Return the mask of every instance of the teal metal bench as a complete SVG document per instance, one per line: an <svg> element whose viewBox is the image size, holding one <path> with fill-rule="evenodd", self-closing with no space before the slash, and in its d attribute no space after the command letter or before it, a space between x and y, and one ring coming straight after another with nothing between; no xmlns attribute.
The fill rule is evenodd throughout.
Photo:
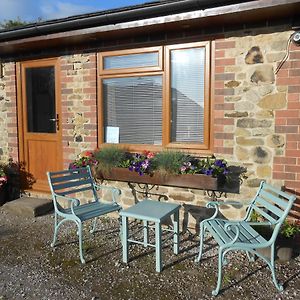
<svg viewBox="0 0 300 300"><path fill-rule="evenodd" d="M85 263L82 250L82 223L87 220L94 219L92 228L90 232L95 233L97 218L99 217L115 211L119 211L122 207L116 202L116 198L120 195L120 190L115 188L95 184L91 172L89 165L88 167L62 171L58 172L47 172L48 179L52 195L54 206L55 221L53 242L50 244L53 248L56 242L57 234L59 228L65 221L74 221L78 228L77 233L79 237L79 249L80 259L82 263ZM104 189L110 190L112 198L110 202L100 201L97 191ZM82 204L78 198L75 198L79 192L86 192L90 190L92 200L91 202ZM58 200L62 200L64 199L70 203L70 207L65 209L60 205Z"/></svg>
<svg viewBox="0 0 300 300"><path fill-rule="evenodd" d="M256 255L264 260L270 268L274 284L279 291L283 291L283 287L277 281L275 274L275 242L281 226L288 214L297 196L288 194L279 190L264 182L261 182L259 189L254 198L248 207L244 219L240 221L233 221L217 218L219 211L219 205L236 204L238 202L209 202L206 207L215 208L215 213L211 218L204 220L200 223L200 246L198 258L195 260L199 263L202 253L204 236L207 230L210 233L219 245L218 264L218 279L216 289L211 292L215 297L219 292L222 280L222 266L226 264L225 256L230 251L242 250L246 252L249 260L253 261ZM268 225L272 230L272 236L268 239L259 234L253 227L258 225ZM263 217L265 221L261 222L250 222L252 212L256 212ZM269 247L272 250L270 258L265 257L256 250Z"/></svg>

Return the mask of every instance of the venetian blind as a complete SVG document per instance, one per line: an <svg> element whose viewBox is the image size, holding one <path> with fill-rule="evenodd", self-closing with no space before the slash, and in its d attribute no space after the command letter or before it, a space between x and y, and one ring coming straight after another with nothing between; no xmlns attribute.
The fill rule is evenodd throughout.
<svg viewBox="0 0 300 300"><path fill-rule="evenodd" d="M138 77L112 78L103 80L104 123L105 141L107 143L107 127L111 127L118 128L119 132L119 142L129 144L143 144L162 145L162 76L140 76Z"/></svg>
<svg viewBox="0 0 300 300"><path fill-rule="evenodd" d="M171 141L176 142L203 143L204 139L204 106L205 62L205 48L194 48L192 49L180 49L171 51Z"/></svg>

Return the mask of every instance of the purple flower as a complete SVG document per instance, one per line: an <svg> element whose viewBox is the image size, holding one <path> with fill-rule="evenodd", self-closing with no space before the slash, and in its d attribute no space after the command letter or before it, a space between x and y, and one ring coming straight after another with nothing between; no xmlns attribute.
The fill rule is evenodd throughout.
<svg viewBox="0 0 300 300"><path fill-rule="evenodd" d="M213 170L211 169L206 169L205 172L206 175L212 175L213 174Z"/></svg>

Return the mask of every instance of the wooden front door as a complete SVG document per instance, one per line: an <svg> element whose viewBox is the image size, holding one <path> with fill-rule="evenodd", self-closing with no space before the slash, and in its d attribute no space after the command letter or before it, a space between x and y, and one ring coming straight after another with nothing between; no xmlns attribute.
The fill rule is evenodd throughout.
<svg viewBox="0 0 300 300"><path fill-rule="evenodd" d="M19 69L20 73L19 97L18 101L19 125L22 130L19 130L20 146L20 161L24 163L27 176L35 181L32 187L34 190L49 191L46 173L48 171L56 171L62 169L62 151L60 111L61 113L60 98L59 73L59 63L58 59L45 59L41 60L22 62Z"/></svg>

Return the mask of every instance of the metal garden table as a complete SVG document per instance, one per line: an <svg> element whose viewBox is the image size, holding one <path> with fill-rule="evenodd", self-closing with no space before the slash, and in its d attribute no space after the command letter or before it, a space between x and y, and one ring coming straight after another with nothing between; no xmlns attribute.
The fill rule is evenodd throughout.
<svg viewBox="0 0 300 300"><path fill-rule="evenodd" d="M122 234L123 256L123 262L128 264L128 249L129 243L141 244L145 247L150 246L155 247L156 263L156 271L161 273L162 267L162 260L161 256L162 246L162 222L173 215L173 230L167 230L173 232L173 248L175 254L178 254L179 250L179 213L180 205L178 204L161 202L153 200L146 199L129 208L121 211L120 214L122 217ZM144 221L143 222L143 233L144 237L143 241L139 241L128 238L128 218L132 218ZM155 226L155 245L149 243L149 222L154 222Z"/></svg>

